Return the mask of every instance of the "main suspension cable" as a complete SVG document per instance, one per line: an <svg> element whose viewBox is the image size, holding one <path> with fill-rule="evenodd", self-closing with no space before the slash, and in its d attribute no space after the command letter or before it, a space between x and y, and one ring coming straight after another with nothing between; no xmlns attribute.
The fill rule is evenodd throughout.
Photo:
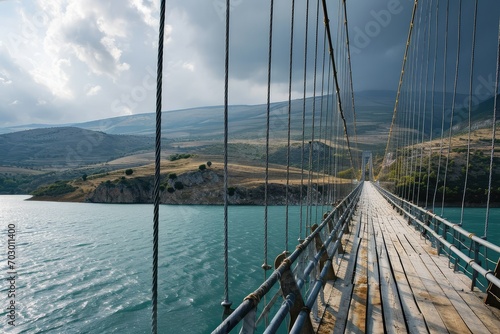
<svg viewBox="0 0 500 334"><path fill-rule="evenodd" d="M347 129L347 125L342 106L342 101L340 93L340 87L337 72L331 33L330 28L326 0L322 0L325 26L327 33L329 45L329 50L332 66L335 84L337 95L337 100L339 112L343 122L344 130L345 137L351 165L354 173L355 171L355 164L354 164L352 152Z"/></svg>
<svg viewBox="0 0 500 334"><path fill-rule="evenodd" d="M391 125L389 131L388 138L384 155L384 160L389 152L392 133L396 122L399 100L401 93L401 89L403 84L403 80L405 71L406 63L410 46L415 18L418 5L418 0L415 0L414 3L408 35L405 50L402 67L401 71L400 76L396 98ZM377 179L379 179L381 175L382 169L381 170Z"/></svg>

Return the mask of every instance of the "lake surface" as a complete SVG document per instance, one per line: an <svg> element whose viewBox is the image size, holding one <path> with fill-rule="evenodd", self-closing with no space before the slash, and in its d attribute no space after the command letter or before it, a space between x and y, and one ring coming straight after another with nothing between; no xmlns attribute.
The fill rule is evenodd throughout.
<svg viewBox="0 0 500 334"><path fill-rule="evenodd" d="M8 277L7 252L8 224L14 224L16 228L16 328L8 327L6 307L1 309L0 330L14 333L149 333L151 313L152 223L152 205L123 205L41 202L24 201L28 196L0 196L1 251L0 256L2 277ZM159 333L210 333L221 320L224 279L223 274L223 208L216 206L164 206L160 208L159 301ZM264 275L261 265L264 261L263 244L263 228L264 207L234 206L229 209L229 250L230 299L236 305L262 282ZM269 240L268 261L272 264L276 255L285 249L284 207L269 207ZM481 236L484 228L484 209L467 209L464 227ZM299 235L299 207L290 207L290 249L294 249ZM499 243L500 239L500 209L494 209L491 214L489 240ZM1 287L3 305L8 305L8 286L4 280ZM460 209L446 209L445 216L450 219L460 214ZM313 208L312 217L321 216L322 210Z"/></svg>

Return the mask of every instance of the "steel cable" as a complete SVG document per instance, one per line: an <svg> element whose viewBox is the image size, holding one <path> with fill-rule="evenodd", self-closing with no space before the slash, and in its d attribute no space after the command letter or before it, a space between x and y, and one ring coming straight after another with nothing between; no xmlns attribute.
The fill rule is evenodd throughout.
<svg viewBox="0 0 500 334"><path fill-rule="evenodd" d="M456 104L456 99L458 82L459 72L460 59L461 43L461 24L462 4L462 0L459 0L459 6L457 24L458 33L457 36L457 52L455 74L453 92L452 105L449 129L448 148L445 166L444 178L443 189L442 204L441 211L443 214L444 210L447 178L449 161L450 157L450 153L452 148L452 142L453 126L454 116Z"/></svg>
<svg viewBox="0 0 500 334"><path fill-rule="evenodd" d="M152 310L151 329L153 334L158 333L158 310L157 306L158 302L158 254L159 232L159 215L160 193L161 151L161 120L162 98L163 61L164 34L165 20L165 0L162 0L160 7L159 38L157 65L156 109L155 157L155 170L153 194L154 205L153 224L153 257L152 280Z"/></svg>
<svg viewBox="0 0 500 334"><path fill-rule="evenodd" d="M224 68L225 72L224 87L224 132L223 155L224 172L223 170L224 178L223 192L224 200L224 299L221 304L224 308L224 314L229 313L229 309L232 304L229 299L229 277L228 250L229 246L228 229L228 177L228 133L229 135L228 126L228 106L229 84L229 48L230 26L230 0L226 0L225 34L225 63Z"/></svg>
<svg viewBox="0 0 500 334"><path fill-rule="evenodd" d="M470 67L469 90L468 117L468 125L467 148L466 163L465 176L461 206L460 221L459 225L463 225L464 212L469 172L470 154L471 130L471 123L472 101L473 80L474 72L475 51L476 43L477 17L478 4L478 0L475 0L474 15L473 27L472 36L472 43L471 58Z"/></svg>
<svg viewBox="0 0 500 334"><path fill-rule="evenodd" d="M493 96L494 102L493 112L492 127L491 153L490 156L489 173L488 190L487 199L486 214L484 228L484 233L483 237L487 239L488 229L490 208L491 188L493 172L493 165L495 148L496 132L496 126L498 101L499 99L498 93L500 77L500 19L499 21L498 39L497 54L496 75L495 88Z"/></svg>

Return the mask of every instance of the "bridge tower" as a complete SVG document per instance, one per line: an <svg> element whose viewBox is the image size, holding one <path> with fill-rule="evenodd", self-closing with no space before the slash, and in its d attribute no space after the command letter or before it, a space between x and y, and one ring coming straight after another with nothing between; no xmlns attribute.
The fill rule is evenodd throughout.
<svg viewBox="0 0 500 334"><path fill-rule="evenodd" d="M362 154L362 167L361 172L362 170L361 180L367 180L374 181L373 169L373 165L372 152L370 151L364 151Z"/></svg>

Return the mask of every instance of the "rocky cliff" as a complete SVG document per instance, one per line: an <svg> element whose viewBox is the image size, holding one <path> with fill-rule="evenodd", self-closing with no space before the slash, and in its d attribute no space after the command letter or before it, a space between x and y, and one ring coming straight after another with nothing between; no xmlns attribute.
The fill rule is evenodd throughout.
<svg viewBox="0 0 500 334"><path fill-rule="evenodd" d="M162 180L160 200L162 204L184 204L217 205L223 204L223 176L212 170L198 171L186 172L172 179L165 175ZM109 181L101 183L95 190L86 197L86 201L96 203L152 203L153 183L153 177L145 177L141 178L124 178L113 182ZM235 185L228 188L229 204L246 205L263 205L265 200L265 185L260 183L255 185ZM284 205L286 201L286 186L282 184L272 184L268 184L268 204L273 205ZM301 194L303 201L307 200L307 187L303 186L301 191L301 186L290 186L288 193L288 204L293 205L300 204ZM309 195L314 199L322 199L322 191L321 186L319 190L313 189Z"/></svg>

